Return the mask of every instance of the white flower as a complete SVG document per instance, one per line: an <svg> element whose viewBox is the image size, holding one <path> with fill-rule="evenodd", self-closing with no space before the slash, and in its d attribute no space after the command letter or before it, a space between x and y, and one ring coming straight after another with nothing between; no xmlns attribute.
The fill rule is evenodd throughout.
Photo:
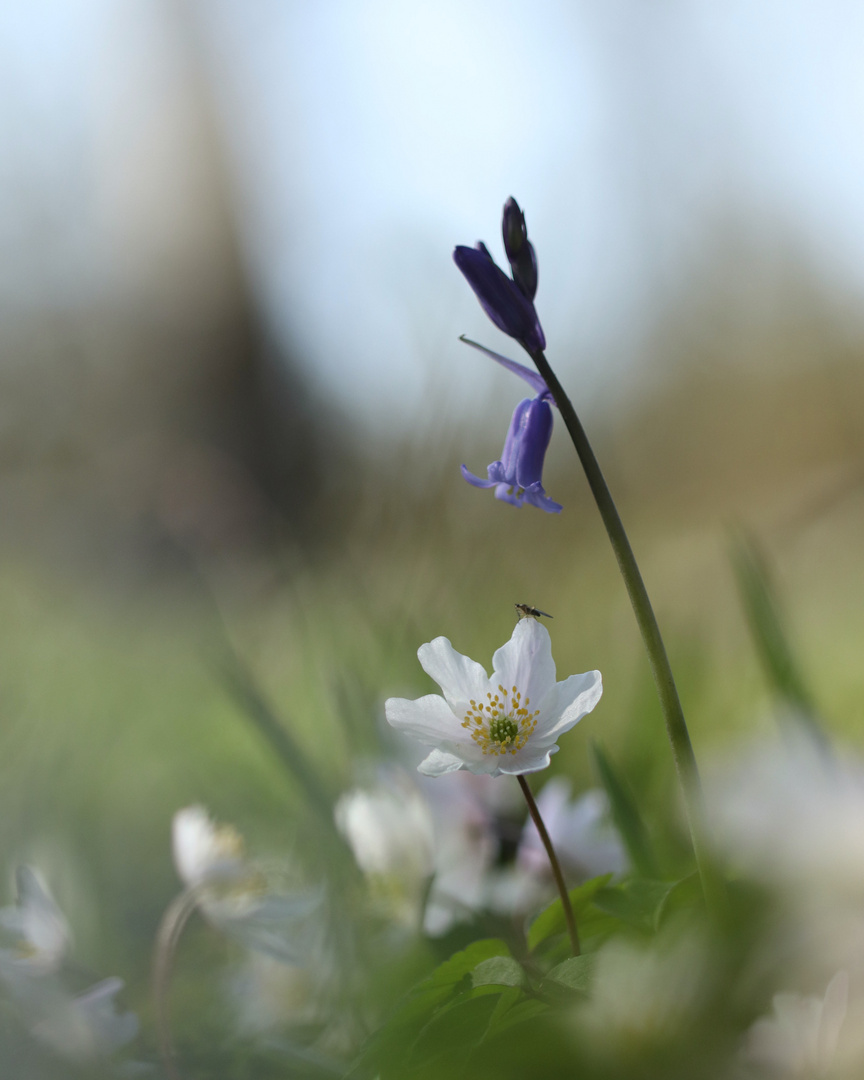
<svg viewBox="0 0 864 1080"><path fill-rule="evenodd" d="M844 970L832 977L823 997L805 997L792 993L777 994L773 999L773 1015L756 1022L750 1030L745 1051L746 1061L767 1068L772 1076L798 1080L822 1078L829 1074L836 1055L841 1029L847 1012L849 978Z"/></svg>
<svg viewBox="0 0 864 1080"><path fill-rule="evenodd" d="M432 874L434 855L434 828L429 808L420 793L394 771L388 777L386 783L371 789L356 789L343 795L338 801L335 811L337 825L348 841L360 869L368 875L386 875L397 872L422 881Z"/></svg>
<svg viewBox="0 0 864 1080"><path fill-rule="evenodd" d="M448 639L441 637L421 646L417 654L423 668L441 687L443 694L412 700L392 698L385 703L386 718L394 728L408 732L432 750L419 767L420 772L435 776L461 769L493 775L529 773L548 767L551 754L557 751L557 739L594 708L602 693L601 673L593 671L557 682L548 630L531 617L519 620L509 642L495 652L491 680L481 665L455 651Z"/></svg>
<svg viewBox="0 0 864 1080"><path fill-rule="evenodd" d="M55 988L53 993L44 995L42 1011L45 1017L33 1025L32 1034L68 1059L84 1062L108 1056L132 1040L138 1034L139 1024L136 1016L133 1012L117 1013L115 998L125 985L121 979L113 977L96 984L84 993L75 997L64 995Z"/></svg>
<svg viewBox="0 0 864 1080"><path fill-rule="evenodd" d="M684 936L668 930L647 944L618 937L606 944L597 955L591 998L579 1016L587 1034L594 1039L604 1054L617 1054L631 1046L672 1038L685 1029L705 1002L712 969L703 941L693 936Z"/></svg>
<svg viewBox="0 0 864 1080"><path fill-rule="evenodd" d="M368 880L371 895L378 905L399 922L409 927L417 926L434 863L434 827L429 807L411 780L394 769L388 771L383 782L370 789L355 789L340 797L335 809L336 824L351 848L358 865Z"/></svg>
<svg viewBox="0 0 864 1080"><path fill-rule="evenodd" d="M860 762L830 754L807 737L787 738L748 748L725 766L707 775L706 791L714 836L729 858L759 879L791 887L789 895L860 901L864 893L864 770Z"/></svg>
<svg viewBox="0 0 864 1080"><path fill-rule="evenodd" d="M186 885L193 888L205 884L243 876L248 871L242 838L235 828L229 825L216 825L202 806L196 805L179 810L174 816L172 824L172 849L175 866L180 877Z"/></svg>
<svg viewBox="0 0 864 1080"><path fill-rule="evenodd" d="M71 934L68 924L41 876L35 868L26 865L18 868L16 875L18 904L0 909L0 926L14 941L13 947L0 949L0 975L11 975L14 970L28 974L46 974L59 968L71 944Z"/></svg>
<svg viewBox="0 0 864 1080"><path fill-rule="evenodd" d="M285 963L294 963L304 960L317 945L320 935L319 915L323 900L322 892L293 884L278 892L272 889L262 868L246 857L242 836L232 825L216 825L202 806L191 806L176 812L172 825L172 843L175 868L188 890L194 890L201 911L215 926L238 939L248 947L259 950Z"/></svg>
<svg viewBox="0 0 864 1080"><path fill-rule="evenodd" d="M136 1036L139 1022L133 1012L117 1013L115 998L125 984L118 978L105 979L78 996L68 993L58 975L71 943L71 932L63 915L38 871L27 865L17 870L18 905L0 910L0 927L15 940L12 947L0 949L0 977L23 1012L29 1029L34 1036L68 1059L83 1062L109 1055Z"/></svg>
<svg viewBox="0 0 864 1080"><path fill-rule="evenodd" d="M559 858L564 864L581 872L582 876L590 878L607 872L620 873L627 868L627 856L619 835L610 820L608 799L603 791L596 789L585 792L575 801L570 800L570 782L563 777L555 777L547 782L537 798L537 805ZM517 857L519 867L534 874L544 874L550 871L548 856L530 816L523 830Z"/></svg>
<svg viewBox="0 0 864 1080"><path fill-rule="evenodd" d="M453 925L491 904L493 868L500 852L499 814L510 809L512 800L519 806L519 793L508 786L494 784L488 776L475 776L466 772L452 774L444 783L425 782L436 828L435 873L424 913L424 931L431 936L445 934Z"/></svg>

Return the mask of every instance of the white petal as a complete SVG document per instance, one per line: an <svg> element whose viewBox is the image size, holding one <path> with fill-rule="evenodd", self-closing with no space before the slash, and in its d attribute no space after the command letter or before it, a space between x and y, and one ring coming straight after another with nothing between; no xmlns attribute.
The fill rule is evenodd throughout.
<svg viewBox="0 0 864 1080"><path fill-rule="evenodd" d="M392 727L407 732L425 744L434 746L444 741L449 742L465 734L461 724L445 700L439 695L428 695L415 700L399 698L389 698L385 703L385 717Z"/></svg>
<svg viewBox="0 0 864 1080"><path fill-rule="evenodd" d="M535 709L555 685L556 670L551 651L551 641L548 631L536 619L528 617L517 622L510 640L495 652L493 659L494 672L492 682L496 690L499 683L509 690L514 684L521 692L523 700L528 696Z"/></svg>
<svg viewBox="0 0 864 1080"><path fill-rule="evenodd" d="M541 712L533 741L547 745L574 726L579 720L593 710L602 695L602 678L599 671L592 671L582 674L573 675L563 682L557 684L555 694L550 694L548 700L542 701Z"/></svg>
<svg viewBox="0 0 864 1080"><path fill-rule="evenodd" d="M459 756L435 749L425 758L418 767L418 771L425 775L432 776L439 776L456 771L464 767L464 763Z"/></svg>
<svg viewBox="0 0 864 1080"><path fill-rule="evenodd" d="M521 751L514 755L503 755L495 759L498 763L499 772L506 775L518 775L540 771L548 767L550 763L550 756L559 750L557 745L548 746L540 746L532 740Z"/></svg>
<svg viewBox="0 0 864 1080"><path fill-rule="evenodd" d="M68 924L41 876L34 867L23 865L18 868L16 874L18 897L18 908L5 909L0 920L6 928L19 933L32 950L32 954L27 958L33 966L53 970L59 966L71 942L71 933Z"/></svg>
<svg viewBox="0 0 864 1080"><path fill-rule="evenodd" d="M203 806L195 805L183 809L175 813L172 823L172 850L175 867L182 881L188 886L195 886L207 879L233 876L242 873L246 862L243 857L241 837L230 827L216 825Z"/></svg>
<svg viewBox="0 0 864 1080"><path fill-rule="evenodd" d="M423 668L440 686L447 702L458 712L463 712L470 701L484 699L489 687L489 679L485 670L480 664L457 652L446 637L438 637L431 642L422 645L418 651L418 657Z"/></svg>
<svg viewBox="0 0 864 1080"><path fill-rule="evenodd" d="M415 701L397 698L388 699L385 703L385 713L388 721L395 729L404 731L426 745L438 749L448 756L456 758L473 772L487 773L491 770L482 751L440 695L429 695ZM420 771L426 772L425 762Z"/></svg>

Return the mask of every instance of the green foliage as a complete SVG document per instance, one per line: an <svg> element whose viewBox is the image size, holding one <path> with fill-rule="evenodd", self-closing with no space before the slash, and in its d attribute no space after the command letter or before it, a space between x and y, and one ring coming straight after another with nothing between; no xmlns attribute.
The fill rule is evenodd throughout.
<svg viewBox="0 0 864 1080"><path fill-rule="evenodd" d="M551 969L546 976L545 984L553 983L582 994L588 994L590 990L596 965L596 954L585 954L577 957L570 957Z"/></svg>
<svg viewBox="0 0 864 1080"><path fill-rule="evenodd" d="M533 921L528 932L528 947L533 951L550 937L564 932L566 927L564 913L560 898L556 898ZM598 876L580 886L569 891L569 897L581 936L583 935L584 923L583 918L587 913L593 898L612 879L612 873Z"/></svg>
<svg viewBox="0 0 864 1080"><path fill-rule="evenodd" d="M733 543L731 557L741 598L756 649L764 671L775 694L788 707L789 715L805 726L810 733L824 739L818 720L813 700L787 634L766 558L752 537L740 534Z"/></svg>
<svg viewBox="0 0 864 1080"><path fill-rule="evenodd" d="M592 741L591 750L595 769L609 800L612 819L624 843L634 869L643 876L652 877L656 875L656 861L645 824L635 800L626 785L613 766L610 757L597 741Z"/></svg>
<svg viewBox="0 0 864 1080"><path fill-rule="evenodd" d="M546 1008L544 1003L527 998L522 988L527 985L527 975L502 940L487 939L475 942L443 963L416 986L388 1020L368 1041L350 1074L354 1077L422 1077L435 1075L435 1069L450 1067L498 1032L516 1023L524 1022Z"/></svg>

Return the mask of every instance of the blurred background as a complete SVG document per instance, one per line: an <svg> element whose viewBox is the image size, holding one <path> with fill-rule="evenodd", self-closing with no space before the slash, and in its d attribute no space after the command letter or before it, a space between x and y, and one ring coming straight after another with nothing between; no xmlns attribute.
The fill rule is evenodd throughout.
<svg viewBox="0 0 864 1080"><path fill-rule="evenodd" d="M594 441L651 592L681 686L698 756L774 721L729 564L730 537L742 528L759 538L812 693L832 730L861 739L864 629L864 316L864 8L848 0L606 2L325 0L13 0L0 11L0 829L5 876L23 859L43 867L92 966L122 974L145 1009L148 954L160 913L177 887L168 849L171 813L198 800L271 852L303 844L302 799L225 683L224 660L231 650L337 794L380 749L383 698L432 690L414 659L417 645L441 633L484 664L511 632L514 601L547 610L560 673L602 669L606 697L556 758L556 770L591 785L585 739L601 737L641 795L669 801L671 765L632 614L573 452L559 423L547 461L546 491L565 506L560 518L505 505L463 483L460 462L479 474L497 456L523 385L457 340L460 332L519 358L486 318L450 259L454 244L484 239L500 260L500 207L511 193L523 207L540 262L538 308L555 366Z"/></svg>

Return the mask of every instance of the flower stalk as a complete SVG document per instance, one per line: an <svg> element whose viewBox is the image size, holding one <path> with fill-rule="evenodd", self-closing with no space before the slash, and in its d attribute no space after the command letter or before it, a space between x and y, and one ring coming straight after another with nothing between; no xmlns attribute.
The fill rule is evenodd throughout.
<svg viewBox="0 0 864 1080"><path fill-rule="evenodd" d="M547 853L560 897L572 950L574 956L579 956L581 952L579 936L575 916L561 868L550 837L526 778L522 773L517 777L528 807L529 813Z"/></svg>
<svg viewBox="0 0 864 1080"><path fill-rule="evenodd" d="M610 491L584 429L572 404L541 349L528 350L551 393L572 439L614 551L647 652L684 798L685 809L697 866L707 906L718 915L724 912L726 905L725 885L710 859L705 836L704 805L698 768L675 682L654 612L630 543Z"/></svg>

